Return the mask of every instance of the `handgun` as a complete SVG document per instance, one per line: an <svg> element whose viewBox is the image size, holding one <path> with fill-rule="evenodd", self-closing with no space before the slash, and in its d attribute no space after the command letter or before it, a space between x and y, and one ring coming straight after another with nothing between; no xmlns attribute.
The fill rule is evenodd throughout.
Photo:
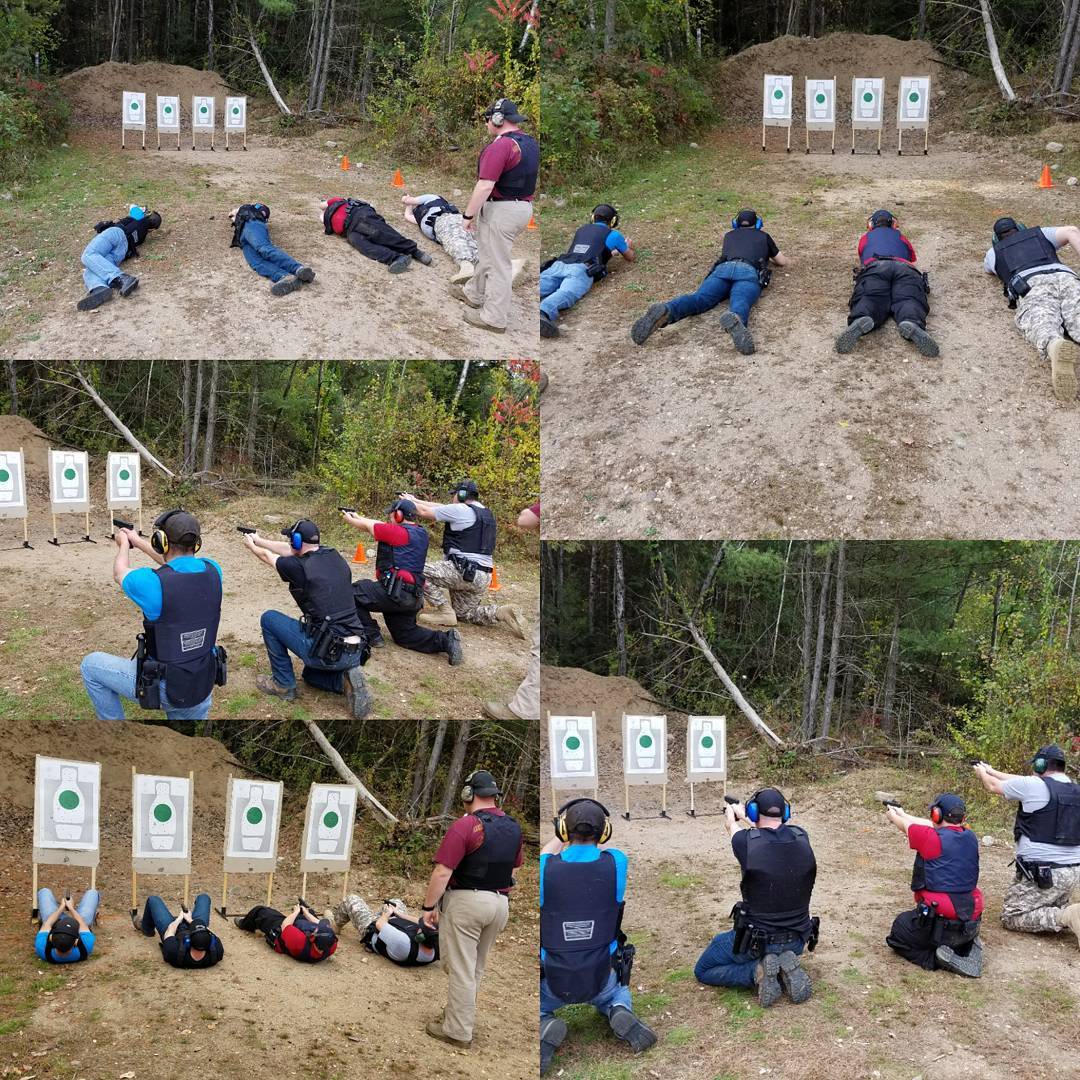
<svg viewBox="0 0 1080 1080"><path fill-rule="evenodd" d="M249 527L245 526L239 525L235 529L242 534L247 535L255 534L258 531L254 528Z"/></svg>
<svg viewBox="0 0 1080 1080"><path fill-rule="evenodd" d="M125 520L114 517L112 519L112 523L115 528L130 530L134 530L134 524Z"/></svg>
<svg viewBox="0 0 1080 1080"><path fill-rule="evenodd" d="M338 510L343 513L350 513L354 514L357 513L356 508L344 506L339 506Z"/></svg>
<svg viewBox="0 0 1080 1080"><path fill-rule="evenodd" d="M974 766L982 764L987 764L980 758L968 758L966 760L969 765Z"/></svg>
<svg viewBox="0 0 1080 1080"><path fill-rule="evenodd" d="M732 805L737 805L741 802L738 798L728 795L724 795L724 800L727 804Z"/></svg>
<svg viewBox="0 0 1080 1080"><path fill-rule="evenodd" d="M902 810L902 804L896 800L891 798L883 798L879 800L885 807L895 807Z"/></svg>
<svg viewBox="0 0 1080 1080"><path fill-rule="evenodd" d="M182 912L186 914L191 912L186 904L181 900L180 905Z"/></svg>

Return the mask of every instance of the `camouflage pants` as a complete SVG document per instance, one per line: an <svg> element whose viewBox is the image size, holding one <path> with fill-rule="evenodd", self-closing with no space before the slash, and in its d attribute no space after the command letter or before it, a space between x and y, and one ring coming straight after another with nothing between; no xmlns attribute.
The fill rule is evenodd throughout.
<svg viewBox="0 0 1080 1080"><path fill-rule="evenodd" d="M477 246L475 234L465 231L463 218L460 214L442 213L435 219L434 230L437 241L454 261L458 263L467 262L475 264L477 260Z"/></svg>
<svg viewBox="0 0 1080 1080"><path fill-rule="evenodd" d="M1021 877L1008 888L1004 898L1001 918L1005 929L1026 932L1059 932L1062 928L1057 918L1058 912L1069 904L1073 891L1080 888L1080 866L1056 867L1052 872L1053 886L1042 890L1033 882Z"/></svg>
<svg viewBox="0 0 1080 1080"><path fill-rule="evenodd" d="M350 894L333 910L333 917L337 928L340 929L350 921L362 936L366 930L368 925L376 919L375 915L361 897L356 894Z"/></svg>
<svg viewBox="0 0 1080 1080"><path fill-rule="evenodd" d="M1036 348L1043 359L1047 359L1047 347L1053 339L1063 337L1063 328L1074 341L1080 342L1080 278L1068 273L1042 274L1032 279L1029 293L1018 300L1015 323L1027 341Z"/></svg>
<svg viewBox="0 0 1080 1080"><path fill-rule="evenodd" d="M441 608L449 601L454 611L460 620L480 625L495 626L498 622L498 605L489 595L490 572L477 568L473 582L467 583L462 579L461 572L456 565L447 559L425 565L425 600L434 607Z"/></svg>

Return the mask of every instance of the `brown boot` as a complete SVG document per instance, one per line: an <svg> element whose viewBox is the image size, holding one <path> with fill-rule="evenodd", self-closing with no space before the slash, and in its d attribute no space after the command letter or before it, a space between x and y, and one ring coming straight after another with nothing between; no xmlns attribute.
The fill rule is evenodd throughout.
<svg viewBox="0 0 1080 1080"><path fill-rule="evenodd" d="M1055 397L1064 404L1070 404L1077 399L1077 390L1076 362L1080 357L1080 346L1063 338L1055 338L1048 347L1048 353L1051 363L1052 384Z"/></svg>
<svg viewBox="0 0 1080 1080"><path fill-rule="evenodd" d="M1069 929L1077 936L1079 946L1080 944L1080 903L1073 903L1059 911L1057 917L1059 923L1061 927Z"/></svg>
<svg viewBox="0 0 1080 1080"><path fill-rule="evenodd" d="M484 717L495 720L514 720L521 719L505 704L501 702L491 701L487 701L481 706L481 711Z"/></svg>
<svg viewBox="0 0 1080 1080"><path fill-rule="evenodd" d="M505 624L524 640L529 640L529 625L520 609L512 605L501 605L497 611L498 621Z"/></svg>
<svg viewBox="0 0 1080 1080"><path fill-rule="evenodd" d="M427 1024L425 1029L428 1035L434 1038L438 1039L458 1048L467 1049L471 1046L471 1040L466 1041L453 1038L444 1032L441 1023L433 1021Z"/></svg>
<svg viewBox="0 0 1080 1080"><path fill-rule="evenodd" d="M438 628L447 628L456 626L458 622L457 615L451 606L448 604L441 607L437 607L422 612L418 617L418 621L429 627Z"/></svg>

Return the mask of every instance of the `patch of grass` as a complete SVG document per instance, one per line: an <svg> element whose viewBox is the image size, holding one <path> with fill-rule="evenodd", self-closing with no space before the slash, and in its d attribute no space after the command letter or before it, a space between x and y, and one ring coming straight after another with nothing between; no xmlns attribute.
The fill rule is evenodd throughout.
<svg viewBox="0 0 1080 1080"><path fill-rule="evenodd" d="M564 1080L632 1080L633 1070L631 1065L617 1062L592 1062L570 1067L563 1074Z"/></svg>
<svg viewBox="0 0 1080 1080"><path fill-rule="evenodd" d="M728 988L719 992L717 996L718 1003L725 1008L727 1013L728 1025L734 1033L744 1028L748 1023L761 1019L766 1011L745 991L733 988Z"/></svg>
<svg viewBox="0 0 1080 1080"><path fill-rule="evenodd" d="M60 989L65 985L67 980L65 975L58 973L51 973L37 980L33 985L32 989L37 992L54 992Z"/></svg>
<svg viewBox="0 0 1080 1080"><path fill-rule="evenodd" d="M819 988L813 998L819 1008L826 1019L832 1021L840 1020L842 1014L837 991L831 988Z"/></svg>
<svg viewBox="0 0 1080 1080"><path fill-rule="evenodd" d="M888 1009L902 1002L905 996L902 989L895 987L876 987L870 991L869 1000L872 1009L877 1010Z"/></svg>
<svg viewBox="0 0 1080 1080"><path fill-rule="evenodd" d="M246 652L239 655L235 661L237 668L254 669L257 665L257 655L253 652Z"/></svg>
<svg viewBox="0 0 1080 1080"><path fill-rule="evenodd" d="M688 1026L680 1026L673 1029L666 1034L664 1038L664 1044L671 1046L683 1046L693 1041L697 1037L697 1032L692 1028Z"/></svg>
<svg viewBox="0 0 1080 1080"><path fill-rule="evenodd" d="M7 996L15 992L18 985L15 979L10 976L5 975L0 977L0 996Z"/></svg>
<svg viewBox="0 0 1080 1080"><path fill-rule="evenodd" d="M664 976L664 980L669 983L676 983L690 980L693 976L693 969L688 967L682 967L666 972Z"/></svg>
<svg viewBox="0 0 1080 1080"><path fill-rule="evenodd" d="M436 708L436 699L434 694L430 693L414 693L410 701L410 705L413 711L423 713L434 712Z"/></svg>
<svg viewBox="0 0 1080 1080"><path fill-rule="evenodd" d="M589 1004L567 1005L559 1011L559 1015L567 1024L575 1043L591 1044L605 1037L608 1032L608 1025L602 1016Z"/></svg>
<svg viewBox="0 0 1080 1080"><path fill-rule="evenodd" d="M19 1017L0 1022L0 1036L12 1034L20 1030L25 1026L26 1018Z"/></svg>
<svg viewBox="0 0 1080 1080"><path fill-rule="evenodd" d="M242 693L234 695L225 701L224 710L229 717L240 718L251 714L251 712L259 703L259 696L254 693Z"/></svg>
<svg viewBox="0 0 1080 1080"><path fill-rule="evenodd" d="M635 994L633 999L635 1012L650 1014L663 1010L670 1004L670 996L666 993L659 991Z"/></svg>
<svg viewBox="0 0 1080 1080"><path fill-rule="evenodd" d="M661 872L659 879L661 884L672 889L682 890L697 886L702 883L701 879L695 875L675 872Z"/></svg>
<svg viewBox="0 0 1080 1080"><path fill-rule="evenodd" d="M841 979L848 985L857 986L862 986L865 981L865 976L856 968L852 966L841 970L839 974Z"/></svg>
<svg viewBox="0 0 1080 1080"><path fill-rule="evenodd" d="M44 633L44 627L15 626L8 634L4 642L3 649L4 653L11 655L18 654Z"/></svg>

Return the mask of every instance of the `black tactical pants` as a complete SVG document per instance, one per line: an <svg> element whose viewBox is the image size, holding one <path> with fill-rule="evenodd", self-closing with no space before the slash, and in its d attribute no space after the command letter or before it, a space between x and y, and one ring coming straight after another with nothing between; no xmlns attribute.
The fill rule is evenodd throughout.
<svg viewBox="0 0 1080 1080"><path fill-rule="evenodd" d="M893 260L872 262L858 274L849 304L849 324L862 317L869 316L877 329L892 315L897 323L908 320L924 330L929 309L926 286L922 274L909 264Z"/></svg>
<svg viewBox="0 0 1080 1080"><path fill-rule="evenodd" d="M417 624L418 605L404 606L393 602L379 581L370 579L355 582L353 588L356 610L369 641L381 636L381 632L371 613L382 612L388 630L395 644L425 654L448 652L448 638L446 633L432 630Z"/></svg>
<svg viewBox="0 0 1080 1080"><path fill-rule="evenodd" d="M976 920L963 924L966 929L962 931L948 931L939 927L935 934L935 919L921 915L919 908L898 914L885 943L902 957L926 970L932 971L937 968L935 952L940 945L947 945L961 956L967 956L978 934L980 921Z"/></svg>
<svg viewBox="0 0 1080 1080"><path fill-rule="evenodd" d="M418 249L417 244L397 231L369 204L351 208L346 223L346 237L349 243L366 256L380 263L389 264L401 255L414 256Z"/></svg>

